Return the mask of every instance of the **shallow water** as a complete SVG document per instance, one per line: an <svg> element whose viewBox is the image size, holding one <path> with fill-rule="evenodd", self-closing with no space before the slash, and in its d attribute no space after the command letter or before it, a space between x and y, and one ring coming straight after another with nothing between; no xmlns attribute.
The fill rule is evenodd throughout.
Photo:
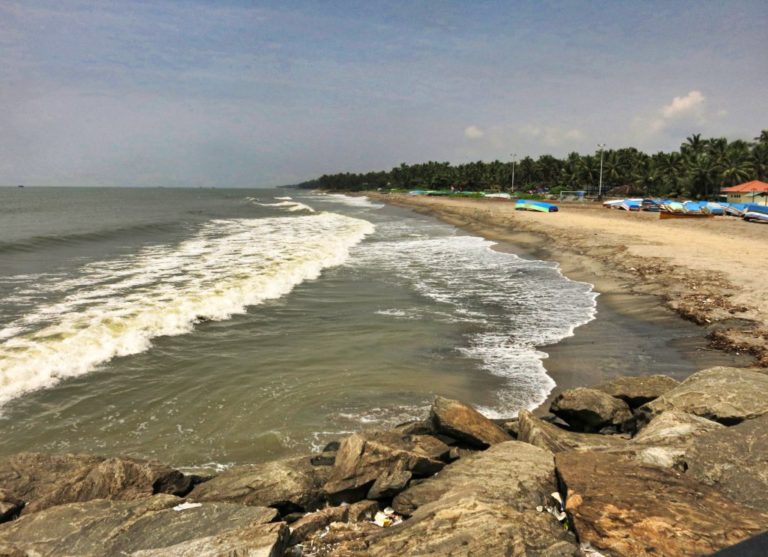
<svg viewBox="0 0 768 557"><path fill-rule="evenodd" d="M300 452L362 426L389 425L420 415L435 393L467 400L498 416L540 403L555 384L542 367L543 354L536 346L554 343L594 317L595 297L590 285L566 280L553 263L527 260L491 249L494 244L417 214L357 198L281 190L132 190L24 188L0 190L0 451L45 450L125 454L155 458L184 467L219 467Z"/></svg>

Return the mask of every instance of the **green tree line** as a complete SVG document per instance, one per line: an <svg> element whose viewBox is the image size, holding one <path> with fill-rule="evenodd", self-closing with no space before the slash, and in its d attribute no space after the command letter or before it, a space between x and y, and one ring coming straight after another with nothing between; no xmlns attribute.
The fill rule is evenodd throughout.
<svg viewBox="0 0 768 557"><path fill-rule="evenodd" d="M739 140L729 141L724 138L703 139L699 133L689 136L676 152L660 152L650 155L633 148L609 149L602 152L603 193L620 186L625 192L652 196L679 196L706 198L715 195L721 188L752 180L768 181L768 130L764 130L752 141ZM404 163L388 171L330 174L296 185L300 187L342 191L359 191L377 189L459 189L465 191L511 191L513 179L513 162L480 161L457 165L433 161L410 165ZM514 163L514 190L546 189L551 192L566 190L584 190L596 194L599 180L601 152L585 155L573 152L562 159L549 155L542 155L536 159L526 157Z"/></svg>

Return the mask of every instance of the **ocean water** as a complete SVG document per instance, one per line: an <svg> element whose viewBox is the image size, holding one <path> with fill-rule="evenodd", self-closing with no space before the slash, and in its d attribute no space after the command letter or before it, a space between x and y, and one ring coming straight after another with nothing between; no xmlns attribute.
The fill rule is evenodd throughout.
<svg viewBox="0 0 768 557"><path fill-rule="evenodd" d="M590 285L566 280L553 262L527 260L494 250L493 243L423 216L358 197L282 190L178 189L0 188L0 455L25 450L88 452L154 458L189 469L222 467L305 452L360 427L387 426L422 415L435 394L464 399L494 416L508 416L541 403L555 385L544 369L545 346L557 342L594 317L596 296Z"/></svg>

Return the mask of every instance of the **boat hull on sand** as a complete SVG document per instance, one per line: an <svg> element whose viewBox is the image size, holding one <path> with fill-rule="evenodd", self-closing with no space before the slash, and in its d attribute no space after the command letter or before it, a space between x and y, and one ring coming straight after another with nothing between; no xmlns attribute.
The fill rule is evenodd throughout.
<svg viewBox="0 0 768 557"><path fill-rule="evenodd" d="M714 218L714 214L704 213L692 213L678 212L660 211L659 214L660 219L669 219L692 218Z"/></svg>

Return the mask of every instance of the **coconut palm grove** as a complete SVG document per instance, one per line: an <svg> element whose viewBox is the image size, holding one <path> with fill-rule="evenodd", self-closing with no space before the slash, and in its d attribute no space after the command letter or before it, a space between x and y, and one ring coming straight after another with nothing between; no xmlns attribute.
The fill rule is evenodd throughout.
<svg viewBox="0 0 768 557"><path fill-rule="evenodd" d="M328 174L296 185L303 188L319 188L344 191L356 191L376 189L456 189L466 191L534 191L554 193L565 190L583 190L591 193L597 191L602 157L603 175L603 192L619 189L621 194L639 194L649 196L707 198L717 194L723 188L747 181L768 179L768 130L762 130L753 141L739 140L729 141L725 138L702 138L699 133L687 137L678 151L648 155L633 147L607 150L586 155L572 152L563 159L544 154L536 159L527 157L515 162L474 162L456 165L433 161L410 165L404 163L388 171Z"/></svg>

